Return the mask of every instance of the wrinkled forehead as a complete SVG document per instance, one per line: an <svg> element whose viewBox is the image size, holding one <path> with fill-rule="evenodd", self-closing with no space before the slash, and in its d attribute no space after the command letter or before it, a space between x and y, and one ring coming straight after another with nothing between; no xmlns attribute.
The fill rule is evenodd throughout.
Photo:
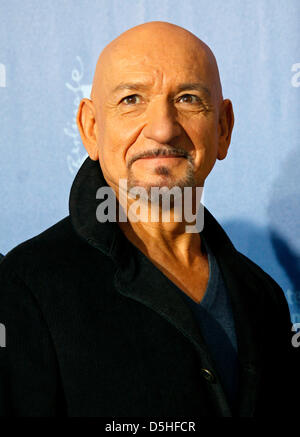
<svg viewBox="0 0 300 437"><path fill-rule="evenodd" d="M106 74L113 75L117 80L119 76L142 73L154 73L160 71L166 75L174 76L175 75L193 75L206 74L208 71L208 64L199 51L195 53L191 51L187 52L181 51L177 49L168 52L150 51L146 51L120 54L111 58L111 62L105 67Z"/></svg>
<svg viewBox="0 0 300 437"><path fill-rule="evenodd" d="M114 41L105 48L101 54L98 61L93 84L93 94L104 97L121 83L144 82L166 86L190 82L200 82L210 89L211 94L216 96L220 95L220 87L218 69L214 56L208 47L198 39L187 36L172 38L172 34L161 38L157 36L146 38L126 38Z"/></svg>

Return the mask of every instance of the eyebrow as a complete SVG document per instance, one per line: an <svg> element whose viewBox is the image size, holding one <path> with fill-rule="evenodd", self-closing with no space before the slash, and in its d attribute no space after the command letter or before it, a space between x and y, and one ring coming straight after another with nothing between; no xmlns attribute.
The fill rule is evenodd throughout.
<svg viewBox="0 0 300 437"><path fill-rule="evenodd" d="M201 83L195 82L197 83L186 83L180 84L177 88L178 92L189 90L196 90L205 94L208 97L212 96L210 91L206 86Z"/></svg>
<svg viewBox="0 0 300 437"><path fill-rule="evenodd" d="M116 93L117 91L124 90L145 90L149 88L149 85L148 85L144 83L136 82L138 83L121 83L112 90L113 93Z"/></svg>
<svg viewBox="0 0 300 437"><path fill-rule="evenodd" d="M178 85L176 89L176 92L180 92L190 90L196 90L205 94L208 98L212 95L210 91L206 86L201 83L197 82L192 82L190 83L183 83ZM117 86L114 88L112 92L115 93L122 90L131 90L136 91L141 90L145 90L149 89L150 85L144 83L138 82L134 83L121 83Z"/></svg>

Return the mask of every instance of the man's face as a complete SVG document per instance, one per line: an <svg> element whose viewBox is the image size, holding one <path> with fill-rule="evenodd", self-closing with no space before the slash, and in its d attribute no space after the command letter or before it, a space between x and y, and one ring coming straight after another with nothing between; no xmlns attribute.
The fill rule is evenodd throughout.
<svg viewBox="0 0 300 437"><path fill-rule="evenodd" d="M128 180L128 187L141 186L146 188L166 186L170 189L174 186L203 186L205 179L211 170L218 156L220 127L219 122L219 112L222 101L216 87L212 63L198 46L181 38L177 45L171 38L168 45L165 38L163 45L158 37L142 41L137 39L135 44L117 46L106 55L105 66L101 70L97 84L97 96L93 100L95 111L97 145L100 164L105 178L109 185L117 191L120 178Z"/></svg>

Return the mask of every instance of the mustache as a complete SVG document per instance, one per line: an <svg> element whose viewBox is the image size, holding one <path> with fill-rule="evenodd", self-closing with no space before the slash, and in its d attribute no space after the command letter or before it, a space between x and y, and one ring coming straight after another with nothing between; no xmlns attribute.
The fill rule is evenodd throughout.
<svg viewBox="0 0 300 437"><path fill-rule="evenodd" d="M143 158L149 157L168 156L180 156L192 161L192 158L189 153L185 150L181 148L175 148L171 147L173 148L167 148L151 149L137 154L132 157L131 158L127 164L127 168L130 168L133 163L137 160Z"/></svg>

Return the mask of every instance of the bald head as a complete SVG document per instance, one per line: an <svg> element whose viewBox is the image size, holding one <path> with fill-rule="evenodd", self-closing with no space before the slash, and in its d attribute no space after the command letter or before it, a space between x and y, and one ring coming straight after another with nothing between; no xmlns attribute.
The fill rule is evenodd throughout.
<svg viewBox="0 0 300 437"><path fill-rule="evenodd" d="M154 68L158 65L168 69L181 67L179 68L198 76L199 80L206 83L215 101L221 102L222 98L222 91L218 69L215 57L209 47L202 41L189 31L179 26L165 22L155 21L142 24L132 28L123 33L107 45L100 54L97 64L93 81L91 97L93 101L97 101L105 90L107 83L112 81L116 76L119 78L130 68L130 63L136 71L140 66L141 72L147 65Z"/></svg>

